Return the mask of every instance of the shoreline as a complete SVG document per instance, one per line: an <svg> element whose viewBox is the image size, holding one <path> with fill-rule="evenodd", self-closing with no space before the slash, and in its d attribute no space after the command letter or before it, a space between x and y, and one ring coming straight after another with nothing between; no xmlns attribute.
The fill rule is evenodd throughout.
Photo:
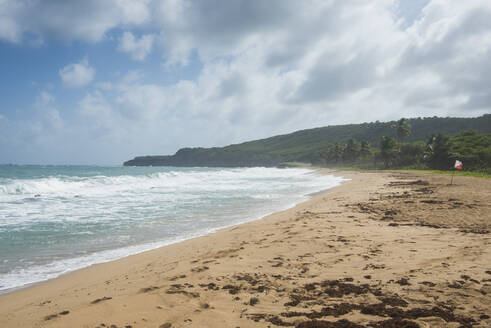
<svg viewBox="0 0 491 328"><path fill-rule="evenodd" d="M23 285L10 288L4 290L0 290L0 297L6 295L30 288L34 286L48 282L77 271L85 269L95 265L98 265L120 260L128 257L137 255L171 245L180 243L189 240L202 237L216 233L222 230L255 221L264 219L270 215L290 209L300 204L308 201L317 195L324 193L331 189L339 186L345 181L350 181L345 179L340 184L330 188L321 190L300 196L305 199L301 199L297 202L266 213L266 214L255 217L247 217L236 223L207 229L201 232L196 232L188 236L178 237L165 241L158 241L117 249L110 249L97 252L91 255L114 252L121 250L125 250L129 248L134 248L137 250L131 251L126 255L116 256L109 256L110 259L98 261L96 259L93 263L73 269L68 269L64 272L50 278L25 284ZM324 175L329 175L329 169L320 168L304 167L314 172ZM80 258L67 258L60 261L73 260ZM153 244L158 244L158 246L149 246Z"/></svg>
<svg viewBox="0 0 491 328"><path fill-rule="evenodd" d="M284 211L277 212L257 220L225 228L210 234L116 260L84 268L12 293L0 295L0 325L8 327L101 327L114 325L118 327L262 327L287 326L312 327L312 320L335 322L343 319L360 326L386 327L390 324L412 322L420 327L468 327L472 319L475 327L486 327L491 321L483 316L490 301L491 289L488 282L491 277L491 269L486 260L490 256L488 231L491 224L489 206L486 201L491 193L490 182L469 178L462 179L455 188L447 188L440 177L390 172L338 172L351 180ZM389 308L397 308L401 316L395 318ZM448 208L440 199L453 200ZM457 219L447 220L450 213L456 213ZM457 301L463 309L449 307ZM366 304L379 307L375 313Z"/></svg>

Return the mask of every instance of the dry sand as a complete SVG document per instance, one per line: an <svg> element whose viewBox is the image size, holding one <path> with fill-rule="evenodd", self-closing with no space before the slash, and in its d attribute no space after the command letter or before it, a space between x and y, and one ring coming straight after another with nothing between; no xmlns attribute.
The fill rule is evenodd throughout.
<svg viewBox="0 0 491 328"><path fill-rule="evenodd" d="M403 174L405 173L336 172L352 180L293 208L251 223L225 229L207 236L190 240L112 262L93 266L23 290L0 296L0 327L274 327L278 326L321 327L491 327L491 234L491 180L456 176L453 186L448 186L450 176Z"/></svg>

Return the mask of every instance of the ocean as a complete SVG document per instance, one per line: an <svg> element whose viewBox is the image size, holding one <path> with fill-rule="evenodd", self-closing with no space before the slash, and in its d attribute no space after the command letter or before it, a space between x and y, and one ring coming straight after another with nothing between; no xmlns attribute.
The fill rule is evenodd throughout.
<svg viewBox="0 0 491 328"><path fill-rule="evenodd" d="M309 198L311 194L337 186L344 180L339 177L319 174L312 170L300 168L209 168L58 166L28 166L6 165L0 167L0 293L53 278L65 273L95 264L109 261L191 238L204 235L225 227L257 219L273 212L289 208Z"/></svg>

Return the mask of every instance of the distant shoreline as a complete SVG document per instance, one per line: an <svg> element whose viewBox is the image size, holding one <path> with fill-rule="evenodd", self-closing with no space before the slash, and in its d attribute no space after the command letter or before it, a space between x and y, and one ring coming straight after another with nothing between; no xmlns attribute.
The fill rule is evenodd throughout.
<svg viewBox="0 0 491 328"><path fill-rule="evenodd" d="M193 147L180 148L174 155L156 155L138 156L123 163L124 166L164 166L187 167L280 167L287 166L292 162L316 164L322 164L325 159L324 154L329 152L334 147L345 144L351 140L358 142L364 142L367 147L363 156L367 156L366 152L370 153L370 147L378 147L382 137L391 137L395 135L394 126L397 121L381 122L377 121L368 123L336 125L300 130L288 134L278 135L263 139L253 140L221 147ZM419 142L426 143L431 136L439 134L453 136L469 129L482 134L491 134L491 114L485 114L481 116L472 118L442 117L411 118L406 120L410 127L411 133L405 137L404 142ZM341 165L344 159L342 154L337 154L334 161L327 163L328 165ZM465 145L464 149L473 148L474 141ZM345 164L350 164L354 160L347 156ZM415 157L414 150L408 157ZM404 164L410 166L416 163Z"/></svg>

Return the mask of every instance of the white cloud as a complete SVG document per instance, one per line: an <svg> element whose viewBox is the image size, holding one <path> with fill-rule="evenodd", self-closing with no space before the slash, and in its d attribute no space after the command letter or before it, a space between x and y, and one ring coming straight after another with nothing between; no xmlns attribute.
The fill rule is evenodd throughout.
<svg viewBox="0 0 491 328"><path fill-rule="evenodd" d="M147 23L150 17L150 13L148 8L149 0L123 0L107 1L93 0L75 1L71 0L61 1L26 0L0 0L0 39L12 42L21 42L26 38L34 36L41 39L57 38L68 41L81 40L92 42L100 41L108 31L119 26L137 26Z"/></svg>
<svg viewBox="0 0 491 328"><path fill-rule="evenodd" d="M472 66L460 59L468 54L458 49L480 35L476 30L464 31L473 6L459 7L459 20L450 12L439 12L444 17L427 22L430 8L426 8L410 27L402 29L393 15L390 1L363 3L356 1L322 2L303 6L296 2L286 4L279 12L288 16L283 20L273 18L264 22L258 16L253 24L236 17L234 8L219 6L213 16L218 20L227 20L238 23L226 30L203 14L203 2L194 2L167 8L168 21L164 22L169 60L188 58L191 51L196 49L204 66L197 79L168 85L148 84L143 75L136 79L122 78L108 100L123 120L117 120L126 130L138 126L146 137L159 136L176 141L169 150L153 151L147 153L170 153L180 146L204 146L221 145L322 125L394 119L403 116L463 115L462 105L479 94L463 96L452 90L450 71L456 78ZM445 37L432 38L425 34L434 29L445 36L453 30L461 32L448 40L448 50L439 59L449 63L441 67L426 55L442 46ZM481 65L475 70L489 67L483 63L489 56L489 48L479 36L479 52L473 54ZM474 73L471 78L480 86L486 77ZM469 113L480 114L482 109L478 108ZM257 24L264 28L259 34L256 29ZM438 28L442 19L449 22ZM246 8L242 13L257 11ZM271 5L283 6L273 1Z"/></svg>
<svg viewBox="0 0 491 328"><path fill-rule="evenodd" d="M36 96L36 101L35 103L37 107L47 106L53 103L54 101L54 96L49 93L45 91L41 91L37 97Z"/></svg>
<svg viewBox="0 0 491 328"><path fill-rule="evenodd" d="M64 85L68 87L81 87L85 86L90 83L93 79L95 74L95 69L90 66L86 57L84 59L77 63L73 63L66 66L61 69L59 73Z"/></svg>
<svg viewBox="0 0 491 328"><path fill-rule="evenodd" d="M141 61L145 59L151 51L154 43L155 35L150 34L141 36L141 39L136 39L131 32L125 31L121 37L118 49L123 52L130 53L133 59Z"/></svg>
<svg viewBox="0 0 491 328"><path fill-rule="evenodd" d="M93 94L87 94L79 103L79 112L85 116L94 118L95 121L106 121L106 119L112 116L113 111L110 105L104 97L101 92L96 92Z"/></svg>
<svg viewBox="0 0 491 328"><path fill-rule="evenodd" d="M48 134L58 131L63 128L64 122L60 115L59 110L55 106L55 97L51 94L45 91L41 91L36 98L34 106L36 109L36 118L38 123L37 125L43 133L48 132Z"/></svg>
<svg viewBox="0 0 491 328"><path fill-rule="evenodd" d="M103 41L107 31L116 28L124 31L116 46L137 60L143 60L153 51L163 49L164 73L146 71L148 67L135 62L142 69L123 72L95 85L99 91L86 94L77 104L79 120L71 126L71 131L78 131L80 139L91 145L86 151L104 155L113 153L114 158L123 159L137 155L171 153L181 146L208 146L228 144L323 125L394 119L404 116L474 116L491 111L491 22L491 2L483 0L454 1L434 0L418 0L408 6L400 0L360 1L356 0L332 1L321 0L221 1L162 0L158 1L117 1L112 9L105 6L105 2L67 2L67 11L72 13L77 4L100 19L89 17L82 18L87 25L75 27L65 21L41 24L42 18L32 18L42 37L56 36L73 40ZM35 26L26 24L24 29L15 18L32 6L41 6L40 17L53 13L53 6L34 1L9 8L15 26L0 37L11 41L20 39ZM86 59L61 69L60 75L67 86L85 85L94 79L94 71ZM40 95L39 102L50 103L49 97ZM68 73L70 82L63 79L62 72Z"/></svg>
<svg viewBox="0 0 491 328"><path fill-rule="evenodd" d="M14 1L0 0L0 40L4 40L16 43L20 41L21 35L21 29L17 22L16 17L23 8L22 4Z"/></svg>
<svg viewBox="0 0 491 328"><path fill-rule="evenodd" d="M398 64L393 73L396 80L405 84L405 80L413 82L403 94L406 100L404 108L416 104L423 107L438 109L445 108L451 113L469 114L490 112L491 104L491 92L487 86L491 83L491 22L488 18L491 14L491 3L479 0L462 2L456 2L450 7L446 1L434 0L424 8L422 17L408 29L406 46ZM434 84L425 79L415 81L416 76L433 76Z"/></svg>

